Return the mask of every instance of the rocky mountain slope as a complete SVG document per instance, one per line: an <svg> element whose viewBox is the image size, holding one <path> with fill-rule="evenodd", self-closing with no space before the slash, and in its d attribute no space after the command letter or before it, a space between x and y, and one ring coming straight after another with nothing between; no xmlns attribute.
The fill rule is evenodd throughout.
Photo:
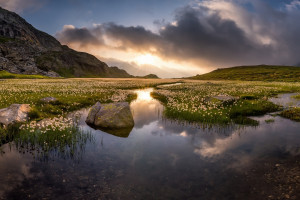
<svg viewBox="0 0 300 200"><path fill-rule="evenodd" d="M4 70L11 73L22 74L43 75L53 77L57 77L61 76L66 77L133 77L124 70L119 69L115 67L109 67L106 63L102 62L95 57L87 53L78 52L67 47L48 34L36 29L17 14L4 9L0 8L0 70Z"/></svg>

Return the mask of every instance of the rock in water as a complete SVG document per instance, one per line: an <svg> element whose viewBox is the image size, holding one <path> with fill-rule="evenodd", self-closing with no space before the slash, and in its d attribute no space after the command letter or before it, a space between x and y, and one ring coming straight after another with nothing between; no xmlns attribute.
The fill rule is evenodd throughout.
<svg viewBox="0 0 300 200"><path fill-rule="evenodd" d="M123 102L106 104L102 104L102 106L98 101L91 109L87 118L86 123L93 126L106 129L118 129L129 128L134 126L134 122L132 114L130 110L129 104L127 102Z"/></svg>
<svg viewBox="0 0 300 200"><path fill-rule="evenodd" d="M2 109L0 109L0 124L9 125L11 125L20 122L24 122L28 120L28 113L29 113L31 108L30 108L29 104L12 104L10 107Z"/></svg>
<svg viewBox="0 0 300 200"><path fill-rule="evenodd" d="M86 121L87 124L94 125L96 114L100 111L101 107L101 106L100 102L97 102L90 110L88 115Z"/></svg>

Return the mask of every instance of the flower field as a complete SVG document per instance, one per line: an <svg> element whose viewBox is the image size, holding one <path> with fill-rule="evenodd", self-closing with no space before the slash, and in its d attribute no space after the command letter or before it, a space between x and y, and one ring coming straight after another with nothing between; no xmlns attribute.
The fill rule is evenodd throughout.
<svg viewBox="0 0 300 200"><path fill-rule="evenodd" d="M68 118L67 113L86 107L93 105L98 101L102 103L125 101L129 102L135 99L136 95L133 91L133 89L153 87L152 97L161 101L165 107L165 117L178 120L184 120L188 122L200 122L207 125L218 124L227 124L234 123L246 125L258 125L258 122L247 117L261 115L275 111L279 111L281 107L272 103L267 99L281 93L300 93L300 83L280 83L233 81L201 81L166 79L157 79L153 80L145 79L47 79L33 80L25 79L23 80L17 79L11 80L2 80L0 86L0 109L15 103L22 104L30 104L32 108L30 115L31 120L29 123L8 128L0 127L0 145L12 141L20 151L29 151L33 153L37 156L45 157L59 155L65 157L78 157L83 150L86 142L94 140L91 135L83 132L79 129L71 118ZM293 110L293 112L283 111L281 115L282 116L292 119L293 116L300 117L297 111ZM46 97L55 97L57 101L50 103L41 102L41 99ZM170 83L178 83L173 85Z"/></svg>
<svg viewBox="0 0 300 200"><path fill-rule="evenodd" d="M0 86L0 108L3 108L15 103L20 104L30 104L33 108L31 114L31 118L40 119L47 117L52 117L92 105L98 101L102 103L124 101L130 101L135 98L135 94L130 90L137 88L153 87L160 84L175 82L175 80L160 80L132 79L52 79L30 80L21 80L14 79L12 80L2 80ZM58 102L46 104L39 100L46 97L54 97L58 99Z"/></svg>
<svg viewBox="0 0 300 200"><path fill-rule="evenodd" d="M77 127L73 119L68 117L67 113L86 107L93 105L98 101L102 103L125 101L129 102L136 98L136 94L132 90L137 88L154 87L161 84L165 84L175 82L175 80L157 80L135 79L38 79L26 79L22 80L18 79L9 79L0 81L0 108L8 107L12 104L29 104L32 108L30 114L31 121L27 124L18 124L10 127L0 126L0 145L9 142L14 141L13 145L21 152L28 151L38 157L44 158L56 156L69 157L76 159L80 156L84 148L86 142L93 140L91 134L85 133ZM40 101L46 97L55 97L58 101L48 103Z"/></svg>
<svg viewBox="0 0 300 200"><path fill-rule="evenodd" d="M168 87L159 86L156 91L152 94L154 98L161 100L166 106L165 115L170 118L179 119L190 121L203 122L211 124L217 123L220 124L225 124L233 122L241 124L256 124L256 122L246 117L249 116L261 115L266 113L280 110L280 107L268 101L268 98L280 93L285 93L300 92L300 83L278 83L274 82L270 83L266 82L218 81L206 82L208 81L189 81L180 85L176 85ZM218 99L225 97L231 100L224 101Z"/></svg>

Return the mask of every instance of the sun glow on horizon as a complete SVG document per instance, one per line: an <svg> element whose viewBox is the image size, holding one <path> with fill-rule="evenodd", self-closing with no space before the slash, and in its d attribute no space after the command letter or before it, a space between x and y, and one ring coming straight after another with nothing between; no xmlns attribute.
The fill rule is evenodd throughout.
<svg viewBox="0 0 300 200"><path fill-rule="evenodd" d="M151 73L157 74L159 77L166 78L170 78L188 76L193 76L193 75L205 73L209 71L205 67L201 68L196 64L193 63L186 60L184 62L176 60L167 60L159 55L153 54L153 51L149 52L141 52L129 50L123 50L116 48L111 48L99 46L82 46L76 43L68 44L70 47L78 51L82 51L90 53L95 56L101 60L106 58L110 59L114 59L128 64L136 67L136 70L141 70L145 69ZM204 61L203 66L208 66ZM132 75L138 75L137 73ZM114 65L118 67L118 65Z"/></svg>
<svg viewBox="0 0 300 200"><path fill-rule="evenodd" d="M134 61L139 65L143 65L147 64L152 65L158 65L159 63L159 58L148 53L146 54L140 55L134 58Z"/></svg>

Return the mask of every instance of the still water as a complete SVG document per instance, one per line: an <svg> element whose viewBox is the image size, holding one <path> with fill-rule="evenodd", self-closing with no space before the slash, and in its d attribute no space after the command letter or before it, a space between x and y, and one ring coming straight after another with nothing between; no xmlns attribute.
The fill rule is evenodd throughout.
<svg viewBox="0 0 300 200"><path fill-rule="evenodd" d="M152 89L136 90L138 99L131 103L131 107L135 122L135 126L129 135L121 137L90 128L84 123L88 110L82 109L79 124L81 128L92 133L95 141L87 143L81 159L75 160L56 157L47 161L36 160L28 153L20 153L8 144L3 146L5 154L0 155L0 199L269 199L277 195L289 195L289 198L296 199L299 192L295 184L299 184L298 167L300 152L300 123L295 122L276 116L267 115L253 118L261 122L258 127L217 127L204 128L200 126L172 121L165 119L162 114L164 108L158 101L151 98L150 93ZM292 185L292 187L279 186L282 182L279 176L290 176L286 183ZM273 123L266 123L267 119L274 119ZM292 169L297 171L291 174ZM280 168L282 166L288 169Z"/></svg>

